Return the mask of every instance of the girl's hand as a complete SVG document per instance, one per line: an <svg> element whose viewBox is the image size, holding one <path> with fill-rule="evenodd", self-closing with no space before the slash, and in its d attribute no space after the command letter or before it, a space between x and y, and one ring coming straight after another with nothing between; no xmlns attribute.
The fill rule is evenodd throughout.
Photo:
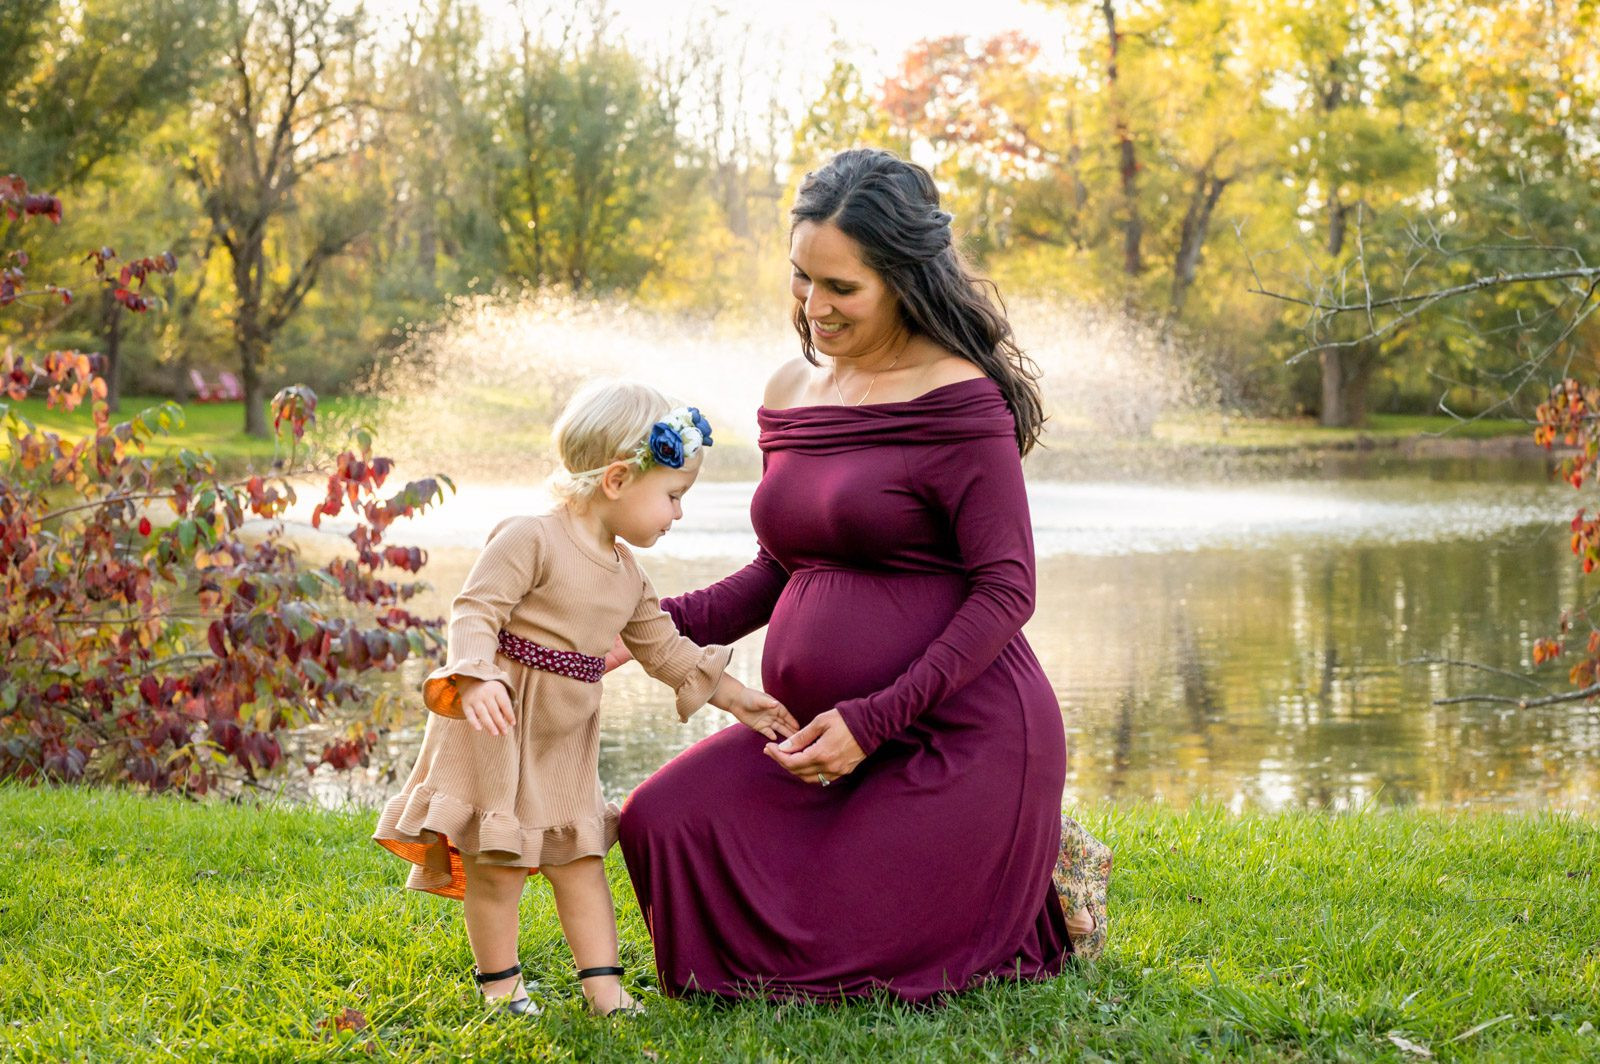
<svg viewBox="0 0 1600 1064"><path fill-rule="evenodd" d="M613 648L605 655L604 673L608 673L634 659L633 655L619 635L614 640Z"/></svg>
<svg viewBox="0 0 1600 1064"><path fill-rule="evenodd" d="M455 680L459 692L464 717L475 730L486 731L491 735L497 736L509 733L513 726L515 718L509 693L504 685L497 681L484 681L459 675Z"/></svg>
<svg viewBox="0 0 1600 1064"><path fill-rule="evenodd" d="M842 776L849 774L866 757L836 708L820 714L804 727L781 743L767 743L764 752L798 779L808 783L825 785Z"/></svg>
<svg viewBox="0 0 1600 1064"><path fill-rule="evenodd" d="M746 686L725 675L719 684L712 703L726 710L746 726L772 740L792 735L798 728L798 724L786 708L779 701L763 692ZM735 688L731 693L729 687Z"/></svg>

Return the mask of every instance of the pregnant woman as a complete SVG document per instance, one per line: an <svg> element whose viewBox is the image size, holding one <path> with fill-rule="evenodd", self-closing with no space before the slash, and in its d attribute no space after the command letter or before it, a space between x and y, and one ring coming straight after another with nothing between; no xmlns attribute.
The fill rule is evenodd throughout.
<svg viewBox="0 0 1600 1064"><path fill-rule="evenodd" d="M1066 743L1057 700L1021 630L1035 602L1034 553L1020 458L1036 441L1043 418L1032 366L1013 341L1008 321L962 261L930 175L887 152L854 149L806 177L794 206L791 247L795 320L805 354L774 374L758 415L766 469L751 506L761 551L750 566L710 587L662 603L683 633L701 643L728 643L767 624L762 681L804 727L781 746L734 727L692 746L634 791L621 813L621 841L667 994L836 998L881 991L917 1001L995 978L1047 979L1072 951L1068 920L1050 880L1060 841ZM1088 933L1093 918L1079 912L1072 931Z"/></svg>

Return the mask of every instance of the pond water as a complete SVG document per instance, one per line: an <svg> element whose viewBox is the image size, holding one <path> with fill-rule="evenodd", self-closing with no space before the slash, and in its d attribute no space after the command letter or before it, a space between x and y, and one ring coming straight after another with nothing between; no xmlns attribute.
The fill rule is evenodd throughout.
<svg viewBox="0 0 1600 1064"><path fill-rule="evenodd" d="M1347 457L1238 480L1176 484L1046 481L1029 484L1039 556L1039 606L1026 631L1060 698L1070 746L1066 799L1148 799L1180 804L1203 798L1237 808L1345 808L1391 805L1593 809L1600 786L1600 711L1578 704L1526 709L1504 704L1435 705L1435 699L1477 691L1536 696L1563 688L1565 665L1546 666L1542 686L1454 662L1522 672L1530 647L1585 590L1564 540L1577 493L1549 481L1541 465ZM709 706L685 726L676 722L666 690L631 665L606 680L601 775L606 792L618 798L677 752L726 724L727 717ZM663 595L705 585L748 561L756 544L747 517L750 483L701 483L686 499L686 519L642 559ZM427 576L435 585L418 612L444 614L487 531L502 516L544 508L538 489L467 483L447 505L390 537L430 548ZM358 786L368 802L397 787L421 734L420 670L406 669L388 679L410 706L406 724L388 736L389 775ZM740 677L757 679L763 632L740 643L734 663ZM318 797L335 801L350 784L320 781Z"/></svg>

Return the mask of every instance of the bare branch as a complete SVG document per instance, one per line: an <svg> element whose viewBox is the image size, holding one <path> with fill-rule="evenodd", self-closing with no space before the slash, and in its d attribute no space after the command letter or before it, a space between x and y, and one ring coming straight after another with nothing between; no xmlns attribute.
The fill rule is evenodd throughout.
<svg viewBox="0 0 1600 1064"><path fill-rule="evenodd" d="M1400 665L1439 664L1476 669L1523 682L1543 691L1549 690L1546 686L1523 674L1471 661L1434 657L1419 657L1401 661Z"/></svg>
<svg viewBox="0 0 1600 1064"><path fill-rule="evenodd" d="M1481 702L1488 703L1510 704L1525 709L1557 704L1588 700L1600 695L1600 684L1594 684L1584 688L1568 692L1535 698L1520 698L1509 696L1485 694L1476 694L1457 696L1434 700L1433 705L1446 705Z"/></svg>
<svg viewBox="0 0 1600 1064"><path fill-rule="evenodd" d="M1500 274L1477 278L1467 283L1440 290L1359 302L1325 302L1318 299L1308 300L1261 288L1248 289L1251 293L1311 307L1331 315L1418 303L1428 306L1456 296L1499 286L1568 279L1581 279L1600 283L1600 267L1585 266L1558 270L1516 274Z"/></svg>

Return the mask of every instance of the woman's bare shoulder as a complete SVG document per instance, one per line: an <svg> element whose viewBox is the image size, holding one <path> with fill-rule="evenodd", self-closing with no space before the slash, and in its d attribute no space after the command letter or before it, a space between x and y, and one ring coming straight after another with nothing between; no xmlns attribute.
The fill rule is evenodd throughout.
<svg viewBox="0 0 1600 1064"><path fill-rule="evenodd" d="M783 409L795 405L801 397L815 367L802 357L797 357L784 363L772 375L767 383L762 404L769 410Z"/></svg>
<svg viewBox="0 0 1600 1064"><path fill-rule="evenodd" d="M929 362L922 370L922 376L918 383L922 392L965 381L983 378L987 375L984 370L972 362L953 353L941 349L941 356Z"/></svg>

